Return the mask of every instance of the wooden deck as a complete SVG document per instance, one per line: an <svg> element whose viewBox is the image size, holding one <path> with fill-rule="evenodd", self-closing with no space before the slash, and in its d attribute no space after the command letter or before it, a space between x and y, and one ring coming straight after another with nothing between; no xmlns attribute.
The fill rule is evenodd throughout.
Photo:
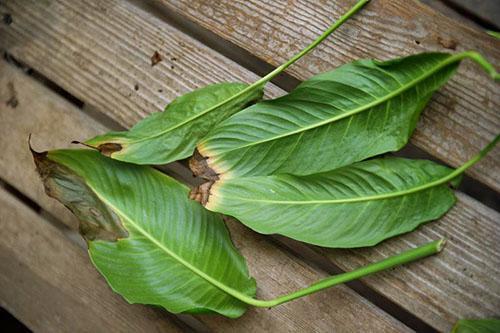
<svg viewBox="0 0 500 333"><path fill-rule="evenodd" d="M444 218L373 248L353 250L332 250L306 245L281 237L257 235L236 221L227 221L233 240L247 260L252 274L259 283L258 296L268 298L301 288L324 276L352 269L440 236L450 240L443 254L269 309L251 309L236 321L209 315L174 315L152 307L128 304L113 292L91 264L76 230L76 219L56 201L45 196L26 145L28 134L33 132L33 145L39 150L67 146L71 140L82 140L110 129L126 129L151 112L161 111L174 97L210 83L226 81L251 82L301 49L354 2L350 1L322 1L320 6L305 0L284 1L236 0L205 1L201 0L110 1L32 0L1 0L0 14L12 17L0 23L0 48L5 57L0 62L0 241L0 305L35 332L115 332L207 332L303 332L363 332L448 331L458 318L500 317L500 218L497 193L500 189L500 148L468 172L467 182L482 193L457 191L458 203ZM384 59L416 52L478 50L500 69L500 42L480 30L476 23L458 22L459 13L445 15L419 2L375 0L308 56L267 86L267 97L279 96L302 80L354 59L370 57ZM411 141L411 154L430 156L452 166L460 165L500 132L500 95L496 85L475 64L463 63L457 75L435 95L426 109ZM164 171L188 183L193 179L183 164L172 163ZM158 51L164 60L151 67L151 56Z"/></svg>

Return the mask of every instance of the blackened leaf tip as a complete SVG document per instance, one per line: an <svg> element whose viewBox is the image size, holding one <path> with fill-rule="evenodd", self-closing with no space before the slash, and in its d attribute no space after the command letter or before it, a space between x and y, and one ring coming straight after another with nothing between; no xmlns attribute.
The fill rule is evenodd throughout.
<svg viewBox="0 0 500 333"><path fill-rule="evenodd" d="M99 150L98 147L93 146L88 144L87 143L75 140L74 140L70 142L72 143L71 144L83 145L84 146L91 149L98 150Z"/></svg>

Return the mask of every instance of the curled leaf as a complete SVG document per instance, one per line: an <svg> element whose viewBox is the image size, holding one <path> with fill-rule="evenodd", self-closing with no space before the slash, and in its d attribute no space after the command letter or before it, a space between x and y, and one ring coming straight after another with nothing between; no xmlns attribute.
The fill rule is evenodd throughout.
<svg viewBox="0 0 500 333"><path fill-rule="evenodd" d="M156 170L145 166L132 165L109 159L92 150L58 150L45 153L34 153L34 157L50 195L72 208L74 195L83 191L77 198L77 206L103 207L114 216L126 232L110 240L102 238L87 238L91 260L113 289L132 303L142 303L158 305L174 313L192 313L215 312L233 318L243 315L247 305L262 307L272 307L339 284L438 253L443 248L444 240L438 240L357 269L353 271L326 278L300 290L269 300L255 299L255 281L250 277L244 260L232 245L227 230L220 217L204 209L197 203L187 199L187 188ZM75 211L80 219L86 221L88 211L79 208Z"/></svg>
<svg viewBox="0 0 500 333"><path fill-rule="evenodd" d="M195 90L176 99L166 107L165 111L152 114L138 123L128 131L112 132L86 140L85 144L95 148L105 155L115 159L136 164L163 164L191 156L196 144L214 125L262 97L262 89L245 91L248 85L241 83L225 83L211 85Z"/></svg>

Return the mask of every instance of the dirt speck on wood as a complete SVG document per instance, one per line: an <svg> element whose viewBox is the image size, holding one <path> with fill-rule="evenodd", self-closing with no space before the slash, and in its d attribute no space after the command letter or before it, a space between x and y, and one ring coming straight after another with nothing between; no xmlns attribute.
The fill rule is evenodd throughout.
<svg viewBox="0 0 500 333"><path fill-rule="evenodd" d="M443 47L447 49L453 50L457 50L456 49L458 45L458 42L452 39L446 39L439 36L437 38L437 42Z"/></svg>
<svg viewBox="0 0 500 333"><path fill-rule="evenodd" d="M16 108L17 107L19 103L17 97L17 93L14 86L13 82L8 82L7 87L7 88L9 92L9 99L5 102L6 106L8 106L12 108Z"/></svg>
<svg viewBox="0 0 500 333"><path fill-rule="evenodd" d="M11 14L7 13L6 12L3 16L3 22L7 25L9 25L13 23L13 20Z"/></svg>
<svg viewBox="0 0 500 333"><path fill-rule="evenodd" d="M151 66L154 66L163 60L162 56L157 52L159 51L155 51L151 58Z"/></svg>

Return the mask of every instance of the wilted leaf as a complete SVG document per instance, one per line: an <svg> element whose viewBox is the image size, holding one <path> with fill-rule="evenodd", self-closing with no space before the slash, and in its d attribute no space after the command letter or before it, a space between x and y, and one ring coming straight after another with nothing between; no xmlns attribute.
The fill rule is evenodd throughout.
<svg viewBox="0 0 500 333"><path fill-rule="evenodd" d="M132 303L155 304L175 313L183 312L188 313L216 312L232 318L240 316L245 310L247 304L259 307L272 307L336 285L425 257L440 252L444 244L443 240L435 241L352 271L327 278L298 291L269 300L255 300L255 281L250 277L244 260L232 245L227 231L220 217L204 209L197 203L187 199L187 188L156 170L145 166L132 165L108 159L95 151L83 150L58 150L45 153L33 153L37 167L49 194L62 202L76 214L84 226L91 226L82 229L87 240L91 259L113 289Z"/></svg>
<svg viewBox="0 0 500 333"><path fill-rule="evenodd" d="M447 176L452 170L429 161L394 158L386 158L362 162L328 172L305 176L279 175L247 177L220 180L212 186L206 208L235 217L246 225L261 233L268 234L278 233L302 241L326 247L348 248L374 245L387 238L413 230L421 223L436 219L443 215L456 202L453 193L445 184L414 192L418 188Z"/></svg>
<svg viewBox="0 0 500 333"><path fill-rule="evenodd" d="M225 83L211 85L195 90L176 99L166 107L165 111L152 114L138 123L128 131L112 132L87 140L85 144L99 149L102 153L115 159L136 164L163 164L191 156L196 144L213 126L234 113L239 111L249 104L261 98L263 92L261 88L241 93L249 85L241 83Z"/></svg>

